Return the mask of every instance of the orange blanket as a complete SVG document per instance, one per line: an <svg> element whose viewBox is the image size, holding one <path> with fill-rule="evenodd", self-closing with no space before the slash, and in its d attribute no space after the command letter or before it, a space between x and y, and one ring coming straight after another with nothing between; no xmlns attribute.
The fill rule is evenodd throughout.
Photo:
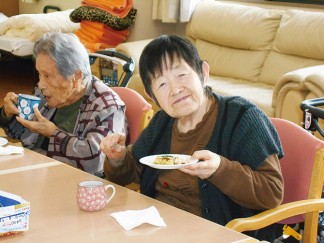
<svg viewBox="0 0 324 243"><path fill-rule="evenodd" d="M133 5L133 0L108 0L110 1L104 0L83 0L82 3L83 6L90 6L98 8L104 10L113 15L122 18L126 17Z"/></svg>
<svg viewBox="0 0 324 243"><path fill-rule="evenodd" d="M129 33L129 28L122 31L117 31L109 27L104 24L97 22L86 21L82 21L80 25L80 29L74 32L90 53L91 52L96 52L96 51L108 48L113 48L115 47L126 39Z"/></svg>
<svg viewBox="0 0 324 243"><path fill-rule="evenodd" d="M95 43L102 43L115 46L122 42L121 41L113 39L107 38L108 39L102 38L96 38L92 36L89 32L86 32L82 29L80 29L75 32L75 33L78 37L83 39L84 40L88 42Z"/></svg>
<svg viewBox="0 0 324 243"><path fill-rule="evenodd" d="M104 43L97 43L89 42L83 39L79 36L77 35L80 41L85 47L88 51L88 52L93 53L99 50L101 50L109 48L113 48L117 45L112 45Z"/></svg>
<svg viewBox="0 0 324 243"><path fill-rule="evenodd" d="M80 24L81 30L90 37L94 40L97 40L110 43L110 42L119 43L125 41L127 37L129 34L129 29L127 29L120 31L115 30L104 24L97 22L86 21L82 21Z"/></svg>

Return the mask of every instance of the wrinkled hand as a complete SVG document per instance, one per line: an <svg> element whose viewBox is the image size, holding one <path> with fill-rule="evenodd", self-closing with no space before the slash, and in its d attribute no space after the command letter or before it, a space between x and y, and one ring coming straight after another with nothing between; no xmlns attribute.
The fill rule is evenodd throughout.
<svg viewBox="0 0 324 243"><path fill-rule="evenodd" d="M19 122L25 127L31 131L47 137L50 137L54 132L57 128L57 127L54 123L50 121L46 118L42 116L37 107L34 107L34 109L36 120L34 121L29 121L22 118L18 116L16 118L18 122Z"/></svg>
<svg viewBox="0 0 324 243"><path fill-rule="evenodd" d="M207 150L201 150L193 153L192 158L200 160L199 162L191 165L188 165L179 169L181 171L188 174L199 177L201 179L205 179L209 177L218 169L220 162L220 156L217 154Z"/></svg>
<svg viewBox="0 0 324 243"><path fill-rule="evenodd" d="M107 135L104 139L103 138L100 145L101 149L101 151L105 153L108 158L109 162L114 166L118 166L121 165L126 155L126 148L125 144L126 140L125 134L117 133Z"/></svg>
<svg viewBox="0 0 324 243"><path fill-rule="evenodd" d="M17 107L18 99L18 95L13 92L8 92L5 97L3 101L4 101L4 114L7 118L11 118L14 115L18 114L19 111Z"/></svg>

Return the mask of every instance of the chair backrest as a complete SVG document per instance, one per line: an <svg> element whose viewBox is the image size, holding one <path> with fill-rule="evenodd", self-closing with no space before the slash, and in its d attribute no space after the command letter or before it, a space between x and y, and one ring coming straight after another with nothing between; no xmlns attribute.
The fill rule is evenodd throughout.
<svg viewBox="0 0 324 243"><path fill-rule="evenodd" d="M111 87L119 96L124 102L126 106L126 115L128 122L129 129L130 135L130 143L133 144L143 129L146 127L153 116L153 110L151 105L136 91L126 87Z"/></svg>
<svg viewBox="0 0 324 243"><path fill-rule="evenodd" d="M278 132L284 151L284 156L280 161L284 182L284 198L282 204L300 200L321 198L323 188L324 176L324 159L320 158L319 151L320 148L324 148L324 142L294 123L287 120L276 118L271 118L271 120ZM279 222L285 224L291 224L305 221L304 220L304 216L300 215Z"/></svg>
<svg viewBox="0 0 324 243"><path fill-rule="evenodd" d="M262 212L259 214L246 218L240 218L234 219L227 223L225 227L241 232L256 230L277 222L284 224L294 224L304 221L303 242L315 243L317 236L317 228L319 216L319 212L324 211L324 199L321 198L324 180L324 141L317 138L299 126L289 121L278 118L270 118L277 130L281 140L285 155L280 161L284 182L284 197L282 205ZM306 214L306 217L298 216Z"/></svg>

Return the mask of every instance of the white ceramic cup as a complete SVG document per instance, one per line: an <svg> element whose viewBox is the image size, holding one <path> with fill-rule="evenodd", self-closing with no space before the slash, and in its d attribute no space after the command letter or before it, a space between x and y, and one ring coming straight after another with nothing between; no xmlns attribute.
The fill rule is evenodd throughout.
<svg viewBox="0 0 324 243"><path fill-rule="evenodd" d="M18 115L22 118L26 120L32 120L34 116L34 107L39 105L41 100L39 97L31 95L25 94L19 94L18 97L18 103L17 108L18 106L19 113Z"/></svg>
<svg viewBox="0 0 324 243"><path fill-rule="evenodd" d="M78 186L77 197L77 203L80 209L84 211L97 211L103 209L112 198L114 197L115 193L115 187L112 185L104 185L103 181L89 180L91 181L86 181L80 182ZM111 192L110 196L107 195L107 190L111 188Z"/></svg>

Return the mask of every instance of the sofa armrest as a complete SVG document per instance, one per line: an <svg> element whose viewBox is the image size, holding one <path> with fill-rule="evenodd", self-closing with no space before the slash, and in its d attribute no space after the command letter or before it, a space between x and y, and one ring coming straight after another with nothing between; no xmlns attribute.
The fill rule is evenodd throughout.
<svg viewBox="0 0 324 243"><path fill-rule="evenodd" d="M324 97L324 65L320 65L318 66L313 66L296 70L289 72L282 76L276 84L274 90L273 94L272 105L275 109L275 117L287 119L292 121L297 124L301 124L303 116L300 106L301 102L307 99L313 98Z"/></svg>
<svg viewBox="0 0 324 243"><path fill-rule="evenodd" d="M118 45L117 45L115 49L120 52L128 56L133 58L135 63L135 67L134 74L138 74L139 72L138 66L139 62L140 56L144 48L152 39L148 39L144 40L129 42L125 42Z"/></svg>

